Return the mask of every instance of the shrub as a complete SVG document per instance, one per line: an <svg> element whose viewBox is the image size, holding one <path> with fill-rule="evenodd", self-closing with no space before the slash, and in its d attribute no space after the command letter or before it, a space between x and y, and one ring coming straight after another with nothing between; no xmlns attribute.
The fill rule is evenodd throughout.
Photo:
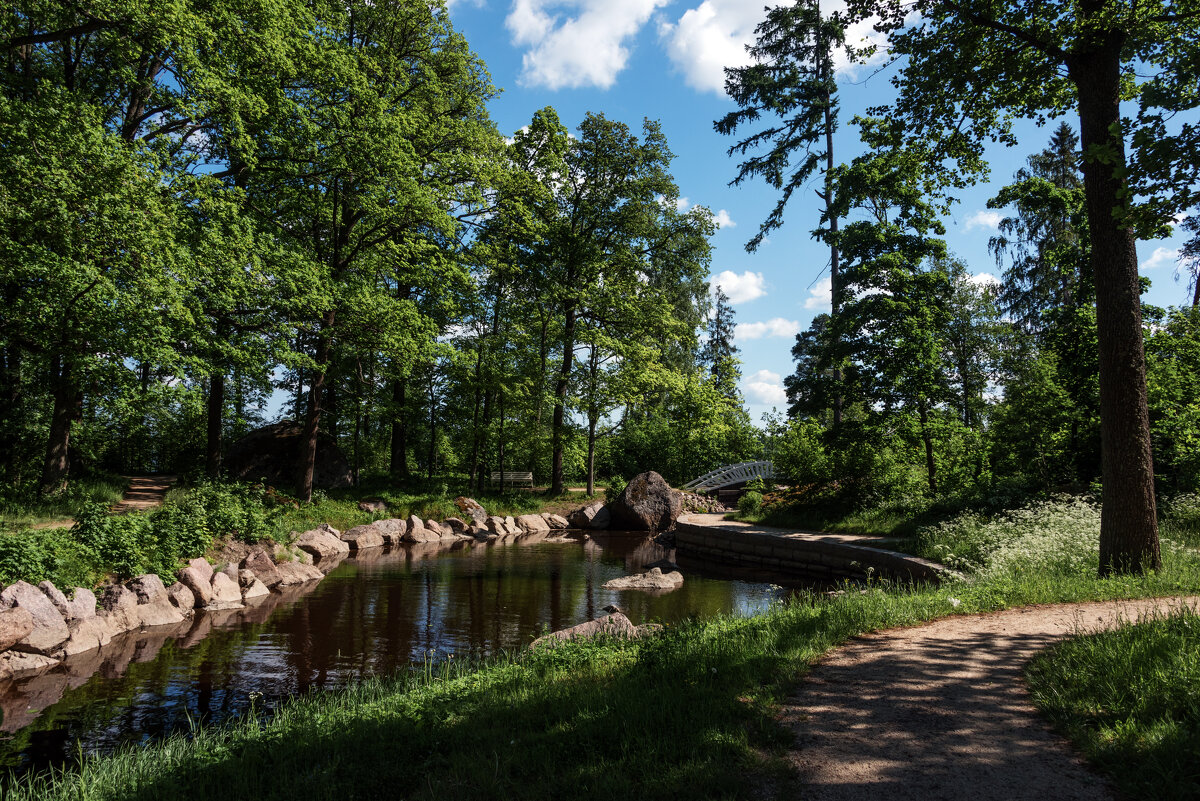
<svg viewBox="0 0 1200 801"><path fill-rule="evenodd" d="M615 476L610 479L605 492L606 501L611 502L615 500L624 490L628 483L622 476Z"/></svg>
<svg viewBox="0 0 1200 801"><path fill-rule="evenodd" d="M739 511L743 514L750 514L759 512L763 505L764 495L758 491L746 491L738 500L737 506Z"/></svg>

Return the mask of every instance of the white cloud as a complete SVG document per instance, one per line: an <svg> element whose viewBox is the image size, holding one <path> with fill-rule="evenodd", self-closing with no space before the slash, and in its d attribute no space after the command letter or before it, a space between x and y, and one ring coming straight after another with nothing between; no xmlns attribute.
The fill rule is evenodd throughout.
<svg viewBox="0 0 1200 801"><path fill-rule="evenodd" d="M794 337L800 330L800 325L798 321L781 318L774 318L763 322L737 323L735 329L735 339L740 341L756 339L767 337Z"/></svg>
<svg viewBox="0 0 1200 801"><path fill-rule="evenodd" d="M1002 282L997 277L990 273L984 272L985 273L971 274L967 280L971 283L979 287L998 287Z"/></svg>
<svg viewBox="0 0 1200 801"><path fill-rule="evenodd" d="M625 42L638 33L655 10L671 0L514 0L505 23L512 36L513 45L526 48L522 60L521 84L555 89L591 86L607 89L613 85L617 75L626 65L630 52Z"/></svg>
<svg viewBox="0 0 1200 801"><path fill-rule="evenodd" d="M760 370L743 381L743 389L747 398L752 402L765 405L782 406L786 404L787 398L780 374L767 370Z"/></svg>
<svg viewBox="0 0 1200 801"><path fill-rule="evenodd" d="M1165 264L1172 264L1177 260L1179 252L1178 249L1158 246L1149 257L1140 263L1139 268L1142 270L1151 270L1159 267Z"/></svg>
<svg viewBox="0 0 1200 801"><path fill-rule="evenodd" d="M1000 212L993 210L979 210L969 217L965 223L965 230L971 230L976 227L997 230L1004 216Z"/></svg>
<svg viewBox="0 0 1200 801"><path fill-rule="evenodd" d="M713 215L713 219L718 228L731 228L736 227L737 223L733 221L726 209L720 209Z"/></svg>
<svg viewBox="0 0 1200 801"><path fill-rule="evenodd" d="M684 196L681 196L675 201L676 211L683 213L688 208L690 204L688 198Z"/></svg>
<svg viewBox="0 0 1200 801"><path fill-rule="evenodd" d="M674 23L666 22L659 25L659 34L669 57L688 85L700 91L723 94L725 79L724 68L744 66L752 63L745 46L755 42L755 27L765 19L764 2L751 0L704 0L698 6L688 9ZM847 27L846 38L848 45L860 48L873 43L878 49L865 65L851 64L844 50L836 51L833 65L841 77L854 79L863 66L872 66L886 59L886 37L873 30L874 20L867 20ZM823 13L844 12L846 7L844 0L835 0L822 6ZM774 2L772 6L791 5L791 2Z"/></svg>
<svg viewBox="0 0 1200 801"><path fill-rule="evenodd" d="M806 298L803 305L805 309L829 311L832 309L832 279L828 276L821 279L813 288L809 289L810 297Z"/></svg>
<svg viewBox="0 0 1200 801"><path fill-rule="evenodd" d="M762 296L766 293L764 275L760 272L746 271L740 274L735 273L729 269L721 272L710 281L713 287L720 287L729 298L731 303L736 304L750 301Z"/></svg>

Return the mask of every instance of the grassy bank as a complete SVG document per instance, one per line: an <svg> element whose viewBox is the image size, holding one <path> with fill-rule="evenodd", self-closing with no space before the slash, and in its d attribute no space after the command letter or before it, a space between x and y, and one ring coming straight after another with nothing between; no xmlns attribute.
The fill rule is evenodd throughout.
<svg viewBox="0 0 1200 801"><path fill-rule="evenodd" d="M1200 798L1200 766L1195 759L1200 752L1200 615L1187 609L1176 614L1145 621L1110 632L1077 637L1040 654L1026 670L1034 702L1051 720L1057 729L1070 738L1094 766L1112 778L1120 792L1128 798L1179 800Z"/></svg>
<svg viewBox="0 0 1200 801"><path fill-rule="evenodd" d="M61 522L69 526L74 517L90 506L98 504L109 506L120 500L126 488L125 478L114 474L98 473L73 480L66 491L46 496L40 496L34 483L0 488L0 534Z"/></svg>
<svg viewBox="0 0 1200 801"><path fill-rule="evenodd" d="M720 618L670 627L659 636L636 642L573 643L552 651L509 655L484 664L443 663L411 675L377 679L348 690L302 697L288 704L270 720L198 729L192 739L181 737L84 762L57 774L23 778L8 787L9 799L32 799L260 798L699 798L796 797L781 757L790 740L774 714L812 660L856 633L1024 604L1197 593L1200 588L1200 559L1193 550L1167 544L1163 571L1149 576L1096 579L1094 562L1049 558L1043 547L1013 548L1019 556L986 562L970 580L938 587L877 587L832 598L810 594L751 618ZM1070 551L1079 531L1096 521L1068 507L1058 519L1078 521L1057 531L1059 545ZM966 521L963 529L991 537L973 521Z"/></svg>

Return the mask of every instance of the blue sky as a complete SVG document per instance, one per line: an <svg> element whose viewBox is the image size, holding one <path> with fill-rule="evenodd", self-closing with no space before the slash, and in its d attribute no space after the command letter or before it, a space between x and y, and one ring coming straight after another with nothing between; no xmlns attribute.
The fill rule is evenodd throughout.
<svg viewBox="0 0 1200 801"><path fill-rule="evenodd" d="M723 91L723 66L745 63L744 47L763 15L763 0L453 0L450 4L452 22L484 60L502 94L490 105L493 118L506 136L527 123L536 110L551 104L567 126L575 127L590 110L640 129L642 118L658 119L676 157L672 171L687 202L708 207L722 224L713 241L712 282L719 282L734 302L742 362L742 390L753 419L774 407L785 408L781 378L792 371L790 351L796 333L828 307L828 250L809 236L819 219L819 202L812 192L793 196L784 224L752 255L743 248L776 202L776 193L761 183L729 187L737 163L724 154L735 138L715 134L712 123L735 107ZM1001 215L986 208L986 202L1023 165L1026 156L1047 146L1049 132L1029 124L1019 127L1019 148L996 147L988 155L992 167L991 182L967 189L946 221L948 246L977 275L1000 273L986 245ZM889 101L893 68L840 64L842 126L835 148L838 161L848 161L860 152L855 130L847 121L868 107ZM1174 251L1184 239L1177 234L1169 239L1138 243L1142 272L1154 281L1146 301L1164 306L1190 303L1186 280L1175 281ZM875 34L865 27L848 32L852 42Z"/></svg>

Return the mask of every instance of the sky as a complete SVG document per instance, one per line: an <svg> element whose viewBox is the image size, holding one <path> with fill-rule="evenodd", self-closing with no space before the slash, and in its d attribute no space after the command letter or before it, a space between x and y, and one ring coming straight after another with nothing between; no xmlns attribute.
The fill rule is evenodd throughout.
<svg viewBox="0 0 1200 801"><path fill-rule="evenodd" d="M742 362L741 388L753 420L774 409L786 410L782 378L793 370L790 350L796 336L816 315L829 310L828 249L810 236L818 223L820 202L812 191L795 194L788 206L784 223L751 255L744 248L777 201L777 193L761 181L731 187L738 163L726 152L739 137L716 134L712 123L737 107L724 92L724 67L748 63L745 48L764 15L763 0L451 0L451 21L486 63L494 82L503 92L489 105L492 118L506 136L524 126L538 109L553 105L565 125L574 129L589 110L623 122L639 132L644 118L658 120L676 157L671 169L686 203L708 207L720 225L714 237L710 281L730 296L737 320L736 341ZM1018 147L989 149L990 179L959 193L960 201L945 220L947 247L984 281L1002 273L986 246L1004 213L985 205L1025 162L1026 157L1046 147L1057 120L1041 131L1032 122L1018 125ZM837 60L842 123L834 147L837 160L848 162L862 150L850 118L895 97L890 80L897 72L880 53L878 62L864 65ZM1175 252L1185 238L1177 232L1172 238L1138 243L1140 270L1153 281L1144 301L1161 306L1190 304L1186 278L1175 279ZM847 32L851 44L878 35L863 25ZM836 0L822 4L829 11L840 5Z"/></svg>

